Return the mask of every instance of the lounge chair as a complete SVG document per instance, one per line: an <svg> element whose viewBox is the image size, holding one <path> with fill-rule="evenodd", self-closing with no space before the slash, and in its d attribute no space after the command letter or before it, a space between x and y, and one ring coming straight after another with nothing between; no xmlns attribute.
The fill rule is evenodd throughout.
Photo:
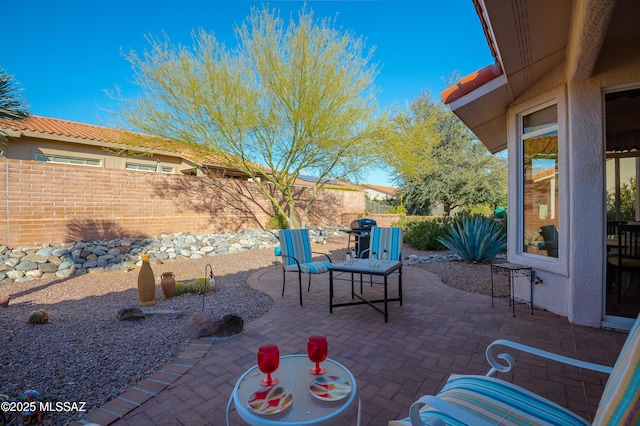
<svg viewBox="0 0 640 426"><path fill-rule="evenodd" d="M486 356L491 368L485 376L477 375L452 375L438 395L421 397L410 408L408 418L389 422L389 426L458 425L568 425L640 425L640 316L636 321L613 368L606 366L581 361L506 340L497 340L487 347ZM591 423L559 405L521 387L491 376L498 372L504 373L510 371L515 361L509 354L496 355L507 365L500 364L493 355L493 349L498 346L503 346L530 353L541 357L582 368L610 374L602 396L593 422Z"/></svg>

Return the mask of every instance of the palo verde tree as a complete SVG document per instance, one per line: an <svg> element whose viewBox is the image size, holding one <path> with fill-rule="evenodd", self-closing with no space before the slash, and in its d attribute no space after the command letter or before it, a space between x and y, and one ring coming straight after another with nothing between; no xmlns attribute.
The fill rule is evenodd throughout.
<svg viewBox="0 0 640 426"><path fill-rule="evenodd" d="M132 50L126 57L134 69L134 82L141 88L141 96L125 99L122 115L129 126L149 134L191 144L205 144L217 151L227 164L251 176L279 213L287 217L291 227L304 226L310 208L327 179L354 180L369 162L365 160L373 144L382 139L385 128L383 119L376 115L377 108L373 84L378 68L371 62L373 49L367 50L361 37L337 30L330 19L316 20L312 11L304 8L286 24L276 11L265 8L253 8L247 20L234 28L238 46L229 50L212 35L202 31L195 33L193 47L175 46L167 38L148 37L151 47L140 56ZM319 177L304 206L297 212L294 182L303 172Z"/></svg>
<svg viewBox="0 0 640 426"><path fill-rule="evenodd" d="M492 155L473 135L467 127L449 110L443 105L432 101L428 93L423 93L405 110L394 116L395 132L386 154L382 159L395 170L395 177L400 183L405 194L404 203L410 211L421 211L438 202L443 206L445 215L450 215L452 210L457 207L468 207L483 204L495 206L504 203L506 199L507 166L504 158Z"/></svg>
<svg viewBox="0 0 640 426"><path fill-rule="evenodd" d="M13 77L7 73L4 69L0 67L0 119L12 120L15 121L22 120L28 117L29 113L24 103L18 95L18 91L15 87ZM7 144L7 139L6 134L0 128L0 145Z"/></svg>

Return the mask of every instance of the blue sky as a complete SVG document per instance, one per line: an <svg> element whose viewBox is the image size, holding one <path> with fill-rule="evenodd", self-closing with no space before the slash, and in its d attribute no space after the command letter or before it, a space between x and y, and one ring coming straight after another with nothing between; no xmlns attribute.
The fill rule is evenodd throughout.
<svg viewBox="0 0 640 426"><path fill-rule="evenodd" d="M8 39L0 48L0 66L15 78L32 114L100 125L108 124L111 119L107 111L118 107L104 92L119 85L126 95L133 95L136 87L127 82L133 73L120 52L132 49L142 53L148 46L144 35L166 33L174 43L191 44L191 31L200 28L213 33L229 47L236 45L232 26L242 23L249 14L252 6L260 7L266 2L247 0L164 1L120 0L75 1L67 0L11 1L3 3L3 33ZM389 108L394 104L405 105L424 91L429 91L434 99L439 99L440 92L446 88L445 79L455 72L465 75L493 63L480 23L471 0L318 0L306 2L318 17L336 18L337 26L363 36L369 46L375 46L374 60L382 66L376 82L380 92L378 98L381 108ZM283 17L302 8L303 0L267 1L270 7L279 9ZM366 179L369 183L390 185L385 172L375 171Z"/></svg>

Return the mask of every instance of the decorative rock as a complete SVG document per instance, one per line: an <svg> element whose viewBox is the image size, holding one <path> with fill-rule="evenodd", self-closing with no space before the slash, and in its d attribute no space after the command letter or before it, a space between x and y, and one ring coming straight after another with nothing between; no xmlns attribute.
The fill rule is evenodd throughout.
<svg viewBox="0 0 640 426"><path fill-rule="evenodd" d="M42 276L44 272L38 269L34 269L36 270L30 270L25 272L25 277L34 278L38 278Z"/></svg>
<svg viewBox="0 0 640 426"><path fill-rule="evenodd" d="M134 321L147 318L145 314L139 307L135 306L129 306L119 310L117 314L117 319L121 321Z"/></svg>
<svg viewBox="0 0 640 426"><path fill-rule="evenodd" d="M63 278L67 278L75 274L75 268L73 267L70 268L62 270L59 270L55 273L56 277Z"/></svg>
<svg viewBox="0 0 640 426"><path fill-rule="evenodd" d="M145 310L143 311L146 316L153 316L153 315L161 317L166 317L172 319L178 319L182 317L182 312L174 310L165 309L163 310Z"/></svg>
<svg viewBox="0 0 640 426"><path fill-rule="evenodd" d="M13 270L11 271L7 271L6 274L8 278L15 280L24 276L24 272L23 271Z"/></svg>
<svg viewBox="0 0 640 426"><path fill-rule="evenodd" d="M65 248L55 248L51 251L51 255L57 257L61 257L65 255L70 253L70 250Z"/></svg>
<svg viewBox="0 0 640 426"><path fill-rule="evenodd" d="M243 328L243 319L236 315L230 314L226 315L220 320L215 320L209 315L204 316L196 313L185 327L185 329L191 338L200 338L212 336L219 337L225 337L240 333Z"/></svg>
<svg viewBox="0 0 640 426"><path fill-rule="evenodd" d="M44 273L54 273L58 271L58 266L52 263L45 263L38 265L38 269Z"/></svg>
<svg viewBox="0 0 640 426"><path fill-rule="evenodd" d="M0 295L0 305L5 308L7 308L9 304L10 299L10 295L5 294L1 294L3 295Z"/></svg>

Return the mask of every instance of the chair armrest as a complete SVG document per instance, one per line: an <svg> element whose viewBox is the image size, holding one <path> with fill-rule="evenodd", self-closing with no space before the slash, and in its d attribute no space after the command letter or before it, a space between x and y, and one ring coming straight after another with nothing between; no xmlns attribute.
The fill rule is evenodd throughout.
<svg viewBox="0 0 640 426"><path fill-rule="evenodd" d="M582 361L572 358L539 349L512 341L500 339L495 341L488 346L486 350L486 357L488 362L492 367L485 376L492 376L497 372L505 373L510 371L513 367L515 362L510 354L502 353L494 356L493 349L497 346L503 346L532 354L544 358L570 365L591 370L609 374L613 371L613 367ZM504 361L506 365L501 364L496 358Z"/></svg>
<svg viewBox="0 0 640 426"><path fill-rule="evenodd" d="M360 259L364 259L363 255L366 253L370 252L370 251L369 247L368 249L362 250L360 253L359 257ZM369 256L368 254L367 257Z"/></svg>
<svg viewBox="0 0 640 426"><path fill-rule="evenodd" d="M300 262L293 256L281 254L279 255L283 258L288 258L293 259L293 260L296 264L298 267L299 270L300 268ZM282 264L284 270L285 266L284 262L283 261Z"/></svg>
<svg viewBox="0 0 640 426"><path fill-rule="evenodd" d="M319 252L312 252L312 254L320 254L326 256L329 262L332 263L333 263L329 255L325 253Z"/></svg>

